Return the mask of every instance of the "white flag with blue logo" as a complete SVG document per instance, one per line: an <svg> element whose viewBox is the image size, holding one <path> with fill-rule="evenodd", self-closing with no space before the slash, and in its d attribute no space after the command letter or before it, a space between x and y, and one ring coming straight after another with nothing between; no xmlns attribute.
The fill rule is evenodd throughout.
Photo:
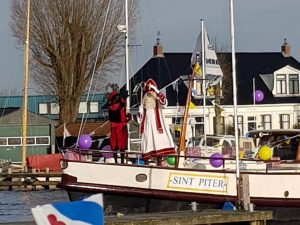
<svg viewBox="0 0 300 225"><path fill-rule="evenodd" d="M214 46L212 45L210 41L207 33L205 27L203 27L204 33L204 41L205 69L205 79L209 80L210 85L215 85L219 83L222 79L223 75L223 73L219 64ZM194 65L197 63L197 55L201 57L202 51L202 42L201 40L202 34L200 33L197 38L195 43L194 50L194 51L191 58L191 64Z"/></svg>
<svg viewBox="0 0 300 225"><path fill-rule="evenodd" d="M104 223L103 194L96 194L80 201L76 201L63 203L58 203L48 204L41 206L37 206L31 209L36 223L38 225L103 225Z"/></svg>

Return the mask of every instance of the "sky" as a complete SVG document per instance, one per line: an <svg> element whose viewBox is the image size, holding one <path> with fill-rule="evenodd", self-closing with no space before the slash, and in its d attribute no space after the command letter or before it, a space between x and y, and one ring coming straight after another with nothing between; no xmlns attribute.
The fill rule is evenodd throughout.
<svg viewBox="0 0 300 225"><path fill-rule="evenodd" d="M158 30L161 34L160 37L161 43L164 48L164 52L192 52L196 38L199 33L201 28L201 24L200 20L203 19L207 31L210 37L216 40L218 47L227 51L231 51L229 0L138 0L140 13L138 23L134 29L133 33L129 33L129 45L138 45L130 48L130 55L129 59L130 69L130 74L134 74L137 70L151 58L153 53L153 46L156 41ZM291 55L300 61L300 0L234 0L234 12L235 42L236 52L279 52L285 37L291 46ZM10 28L10 0L0 0L0 76L1 80L0 85L0 91L18 90L22 91L24 79L24 54L22 49L18 49L16 41L12 36ZM117 82L123 83L125 79L125 75L124 78L116 78Z"/></svg>

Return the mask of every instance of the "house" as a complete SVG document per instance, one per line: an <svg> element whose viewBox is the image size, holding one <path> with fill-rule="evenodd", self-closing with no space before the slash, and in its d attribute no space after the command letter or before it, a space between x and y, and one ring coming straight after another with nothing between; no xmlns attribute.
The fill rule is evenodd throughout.
<svg viewBox="0 0 300 225"><path fill-rule="evenodd" d="M280 52L265 52L261 53L251 52L236 52L237 97L237 111L238 127L241 135L245 135L251 130L261 127L268 129L288 129L298 126L300 122L300 92L299 88L300 82L299 76L300 72L300 64L296 59L291 56L291 48L285 39ZM156 79L159 89L166 92L169 105L164 111L165 117L171 129L175 132L182 122L186 100L187 87L179 77L192 73L190 64L191 53L163 53L163 47L158 42L154 48L154 56L131 78L131 87L137 87L149 78ZM198 135L203 133L204 115L206 116L206 134L214 134L214 122L215 114L213 98L208 98L204 110L202 106L202 100L193 99L197 106L190 110L190 122L192 122L188 129L188 135ZM223 89L230 90L231 94L224 95L219 106L222 110L222 120L223 132L228 134L232 130L234 110L233 108L232 87L223 85ZM228 59L225 67L230 68L224 75L224 79L229 78L231 75L231 53L219 53L217 58L224 57ZM133 106L139 105L140 101L140 94L137 92L131 99ZM254 101L254 97L257 90L262 95L260 101Z"/></svg>
<svg viewBox="0 0 300 225"><path fill-rule="evenodd" d="M83 114L89 121L105 120L107 112L104 110L102 110L102 106L106 103L107 99L106 94L97 93L89 96L87 101L87 95L83 95L79 106L78 115L78 120L80 120ZM50 95L32 95L28 97L28 110L32 112L49 118L53 120L59 120L59 106L58 101L56 96ZM23 96L0 96L0 108L17 107L23 107Z"/></svg>
<svg viewBox="0 0 300 225"><path fill-rule="evenodd" d="M19 163L22 162L22 108L14 107L10 107L8 108L0 108L0 112L1 116L0 121L0 159L4 159L9 160L15 163ZM41 155L46 154L55 153L55 122L47 118L31 112L28 112L28 118L27 141L27 156L34 155Z"/></svg>

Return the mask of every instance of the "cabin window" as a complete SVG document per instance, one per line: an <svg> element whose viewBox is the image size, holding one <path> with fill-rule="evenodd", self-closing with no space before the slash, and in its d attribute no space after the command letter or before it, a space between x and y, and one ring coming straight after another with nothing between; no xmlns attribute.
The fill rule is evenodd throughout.
<svg viewBox="0 0 300 225"><path fill-rule="evenodd" d="M289 94L299 94L299 79L298 74L289 74Z"/></svg>
<svg viewBox="0 0 300 225"><path fill-rule="evenodd" d="M277 94L287 94L287 87L286 74L279 74L277 75L276 76L276 82Z"/></svg>
<svg viewBox="0 0 300 225"><path fill-rule="evenodd" d="M79 113L87 113L87 102L80 102L79 107Z"/></svg>
<svg viewBox="0 0 300 225"><path fill-rule="evenodd" d="M90 113L98 113L99 111L99 103L97 102L90 102Z"/></svg>
<svg viewBox="0 0 300 225"><path fill-rule="evenodd" d="M236 145L235 141L231 140L230 142L232 147L235 147Z"/></svg>
<svg viewBox="0 0 300 225"><path fill-rule="evenodd" d="M230 147L231 146L229 142L225 140L224 139L223 146L224 147Z"/></svg>
<svg viewBox="0 0 300 225"><path fill-rule="evenodd" d="M39 103L39 114L48 114L48 104L46 103Z"/></svg>
<svg viewBox="0 0 300 225"><path fill-rule="evenodd" d="M58 103L57 103L50 103L50 113L53 114L59 114L59 108L60 110L59 105Z"/></svg>
<svg viewBox="0 0 300 225"><path fill-rule="evenodd" d="M256 130L256 117L252 116L249 116L248 119L248 131L255 130Z"/></svg>
<svg viewBox="0 0 300 225"><path fill-rule="evenodd" d="M279 115L280 129L290 129L290 115L288 114L281 114Z"/></svg>
<svg viewBox="0 0 300 225"><path fill-rule="evenodd" d="M271 115L267 114L265 115L261 115L261 124L264 129L272 129L271 120Z"/></svg>

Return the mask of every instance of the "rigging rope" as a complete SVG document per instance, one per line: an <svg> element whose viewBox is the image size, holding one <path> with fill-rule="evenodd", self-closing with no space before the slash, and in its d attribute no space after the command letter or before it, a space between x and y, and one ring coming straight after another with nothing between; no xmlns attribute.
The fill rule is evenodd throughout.
<svg viewBox="0 0 300 225"><path fill-rule="evenodd" d="M109 2L106 13L104 22L104 26L103 26L101 35L97 51L96 56L96 57L94 65L89 87L88 92L86 99L86 105L87 103L89 98L89 94L91 89L92 84L92 80L93 80L96 69L96 66L99 55L100 49L102 43L104 32L104 30L106 26L108 15L110 7L111 0L109 0ZM83 128L84 114L82 116L80 127L78 133L76 144L77 147L79 140L79 136L81 133ZM101 63L100 71L101 71L102 65Z"/></svg>

